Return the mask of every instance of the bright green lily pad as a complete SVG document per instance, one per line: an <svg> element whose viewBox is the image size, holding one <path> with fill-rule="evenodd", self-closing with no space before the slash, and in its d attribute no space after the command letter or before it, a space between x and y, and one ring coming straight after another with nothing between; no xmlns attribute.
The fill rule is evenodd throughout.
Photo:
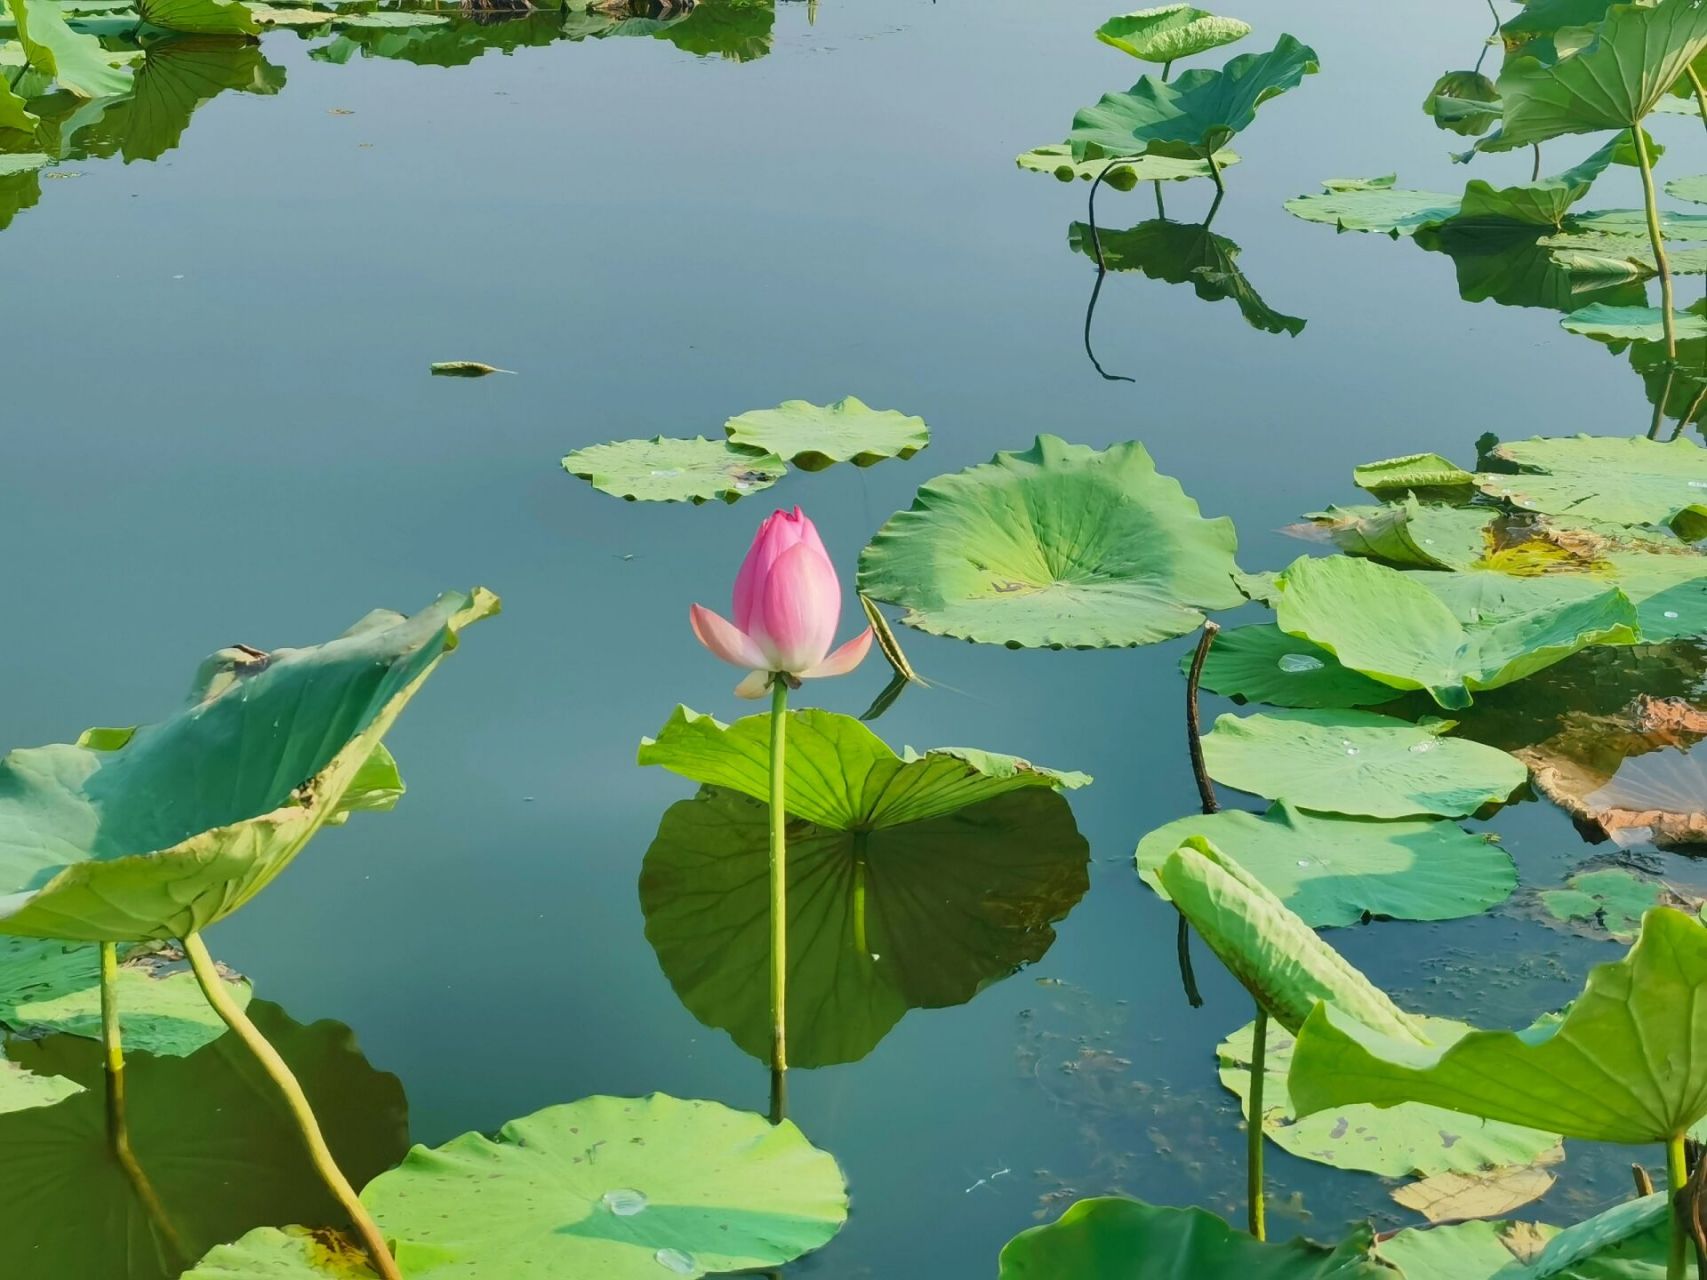
<svg viewBox="0 0 1707 1280"><path fill-rule="evenodd" d="M891 410L874 410L855 397L849 396L823 407L803 400L787 400L774 409L750 411L729 419L725 426L731 444L783 458L808 471L819 471L839 461L865 467L887 458L909 459L929 444L930 432L923 419Z"/></svg>
<svg viewBox="0 0 1707 1280"><path fill-rule="evenodd" d="M1381 818L1400 818L1426 814L1454 817L1469 815L1486 804L1504 802L1527 778L1527 769L1507 753L1479 743L1444 737L1452 722L1430 721L1415 725L1391 717L1356 710L1297 710L1246 716L1222 715L1203 740L1204 759L1211 777L1225 785L1315 811Z"/></svg>
<svg viewBox="0 0 1707 1280"><path fill-rule="evenodd" d="M405 1274L425 1280L560 1280L565 1276L648 1280L781 1265L827 1244L847 1219L845 1180L833 1157L813 1147L790 1120L773 1126L763 1117L707 1101L684 1101L655 1093L643 1099L592 1097L511 1121L493 1138L470 1132L435 1149L416 1146L399 1167L376 1178L361 1195L386 1234L398 1240L397 1261Z"/></svg>
<svg viewBox="0 0 1707 1280"><path fill-rule="evenodd" d="M1325 223L1343 231L1377 232L1395 236L1412 234L1421 227L1443 223L1459 211L1461 200L1449 194L1396 188L1392 176L1364 179L1344 179L1325 184L1321 194L1305 194L1285 201L1286 211L1304 220Z"/></svg>
<svg viewBox="0 0 1707 1280"><path fill-rule="evenodd" d="M1333 507L1309 517L1317 532L1326 532L1334 543L1346 552L1402 568L1467 569L1482 560L1490 550L1490 529L1500 514L1491 508L1459 507L1420 503L1413 497L1402 502L1376 506Z"/></svg>
<svg viewBox="0 0 1707 1280"><path fill-rule="evenodd" d="M1353 924L1371 917L1413 920L1443 920L1478 914L1507 899L1517 883L1513 861L1489 836L1469 833L1453 823L1421 820L1382 821L1314 815L1277 801L1264 815L1233 809L1178 819L1146 835L1138 845L1136 859L1142 880L1163 893L1156 871L1190 836L1200 836L1234 859L1309 925L1316 928Z"/></svg>
<svg viewBox="0 0 1707 1280"><path fill-rule="evenodd" d="M572 452L561 460L565 470L605 493L631 501L691 502L697 505L716 498L729 503L768 487L787 474L788 467L775 455L732 447L726 440L668 439L661 436L596 445Z"/></svg>
<svg viewBox="0 0 1707 1280"><path fill-rule="evenodd" d="M1183 3L1177 3L1133 12L1108 19L1094 32L1100 41L1142 60L1165 64L1238 41L1251 33L1252 27L1238 19L1215 15Z"/></svg>
<svg viewBox="0 0 1707 1280"><path fill-rule="evenodd" d="M991 462L933 480L921 488L911 509L891 517L861 555L858 581L862 594L908 609L902 621L923 631L1012 647L1090 648L1135 646L1171 638L1200 626L1204 610L1236 607L1245 600L1234 581L1236 537L1230 519L1205 519L1175 479L1160 475L1143 445L1133 442L1098 451L1043 435L1024 453L998 453Z"/></svg>
<svg viewBox="0 0 1707 1280"><path fill-rule="evenodd" d="M1272 624L1254 624L1222 631L1209 652L1202 673L1201 687L1223 696L1288 708L1337 708L1376 705L1394 700L1401 692L1344 667L1330 652L1304 639L1288 635ZM1188 671L1193 655L1188 653L1181 657L1181 671Z"/></svg>
<svg viewBox="0 0 1707 1280"><path fill-rule="evenodd" d="M1104 184L1122 191L1130 191L1141 182L1182 180L1212 177L1211 167L1207 159L1148 155L1111 165L1106 158L1083 161L1074 160L1070 144L1060 143L1038 147L1017 157L1017 166L1030 171L1051 174L1064 183L1077 180L1092 181L1105 173ZM1223 169L1240 162L1241 157L1230 149L1222 149L1214 154L1215 165Z"/></svg>
<svg viewBox="0 0 1707 1280"><path fill-rule="evenodd" d="M1560 320L1560 326L1570 332L1609 342L1664 341L1666 334L1663 309L1647 306L1619 306L1595 303L1571 312ZM1707 318L1690 311L1676 311L1674 315L1674 329L1678 339L1707 337Z"/></svg>
<svg viewBox="0 0 1707 1280"><path fill-rule="evenodd" d="M1630 525L1669 525L1688 538L1707 522L1707 452L1684 437L1664 444L1639 437L1542 437L1500 444L1491 451L1489 458L1515 468L1518 474L1483 473L1476 480L1484 492L1525 509L1579 519Z"/></svg>
<svg viewBox="0 0 1707 1280"><path fill-rule="evenodd" d="M1422 489L1451 488L1471 485L1474 479L1473 475L1437 453L1415 453L1359 465L1354 468L1353 479L1355 484L1378 495Z"/></svg>
<svg viewBox="0 0 1707 1280"><path fill-rule="evenodd" d="M38 1075L8 1061L0 1060L0 1115L41 1107L50 1106L81 1091L81 1086L62 1077Z"/></svg>
<svg viewBox="0 0 1707 1280"><path fill-rule="evenodd" d="M326 1230L311 1230L300 1227L262 1227L250 1232L236 1242L215 1247L185 1276L185 1280L378 1280L364 1253L342 1235Z"/></svg>

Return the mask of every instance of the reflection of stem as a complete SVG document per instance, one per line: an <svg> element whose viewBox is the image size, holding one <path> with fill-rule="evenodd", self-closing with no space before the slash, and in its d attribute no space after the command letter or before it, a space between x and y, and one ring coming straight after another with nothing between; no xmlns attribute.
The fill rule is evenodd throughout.
<svg viewBox="0 0 1707 1280"><path fill-rule="evenodd" d="M1531 182L1535 182L1539 180L1540 169L1541 165L1541 151L1539 143L1532 144L1533 157Z"/></svg>
<svg viewBox="0 0 1707 1280"><path fill-rule="evenodd" d="M1665 383L1655 405L1648 436L1649 440L1656 440L1664 418L1665 407L1669 400L1676 372L1676 365L1668 365Z"/></svg>
<svg viewBox="0 0 1707 1280"><path fill-rule="evenodd" d="M1169 78L1172 62L1170 58L1163 63L1160 79L1165 83Z"/></svg>
<svg viewBox="0 0 1707 1280"><path fill-rule="evenodd" d="M1667 358L1675 360L1677 354L1672 279L1669 261L1665 252L1649 153L1644 133L1639 122L1631 130L1643 183L1648 229L1660 278Z"/></svg>
<svg viewBox="0 0 1707 1280"><path fill-rule="evenodd" d="M772 1069L779 1074L787 1069L786 1038L786 974L787 970L785 770L787 679L778 674L773 680L770 745L770 819L771 959Z"/></svg>
<svg viewBox="0 0 1707 1280"><path fill-rule="evenodd" d="M1091 341L1092 322L1102 286L1106 277L1106 269L1099 266L1091 295L1087 305L1083 330L1083 344L1087 356L1100 376L1106 380L1134 383L1136 379L1128 376L1110 374L1103 367L1094 352Z"/></svg>
<svg viewBox="0 0 1707 1280"><path fill-rule="evenodd" d="M854 832L854 923L855 945L862 964L869 964L871 957L866 922L867 861L866 848L869 833L864 831Z"/></svg>
<svg viewBox="0 0 1707 1280"><path fill-rule="evenodd" d="M1163 194L1162 181L1157 179L1154 184L1157 215L1159 219L1165 219L1166 215Z"/></svg>
<svg viewBox="0 0 1707 1280"><path fill-rule="evenodd" d="M1266 1239L1263 1166L1265 1065L1268 1015L1259 1000L1253 1030L1253 1048L1250 1066L1249 1111L1247 1130L1247 1170L1248 1226L1251 1235L1260 1242Z"/></svg>
<svg viewBox="0 0 1707 1280"><path fill-rule="evenodd" d="M772 1068L770 1072L770 1122L774 1125L778 1125L787 1118L788 1109L787 1074L785 1069Z"/></svg>
<svg viewBox="0 0 1707 1280"><path fill-rule="evenodd" d="M382 1280L401 1280L401 1274L381 1232L338 1165L325 1140L308 1098L285 1060L225 990L208 949L198 933L189 932L181 943L200 987L210 1006L242 1041L279 1088L303 1137L312 1164L357 1229L370 1259Z"/></svg>
<svg viewBox="0 0 1707 1280"><path fill-rule="evenodd" d="M1679 1195L1688 1180L1683 1135L1679 1134L1666 1141L1668 1192L1672 1202L1672 1229L1668 1259L1667 1280L1685 1280L1687 1271L1689 1234L1679 1200Z"/></svg>
<svg viewBox="0 0 1707 1280"><path fill-rule="evenodd" d="M1693 420L1707 398L1707 382L1704 382L1702 388L1679 421L1677 430L1674 434L1674 439L1684 431Z"/></svg>

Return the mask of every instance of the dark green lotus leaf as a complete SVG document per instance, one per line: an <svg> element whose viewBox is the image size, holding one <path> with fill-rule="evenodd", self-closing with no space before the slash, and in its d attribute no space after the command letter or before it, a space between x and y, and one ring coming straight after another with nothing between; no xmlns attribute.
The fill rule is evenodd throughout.
<svg viewBox="0 0 1707 1280"><path fill-rule="evenodd" d="M1645 304L1646 292L1637 274L1622 269L1611 277L1602 270L1574 271L1559 262L1547 241L1550 237L1546 228L1481 224L1462 228L1451 223L1418 229L1414 241L1426 251L1444 253L1453 260L1460 297L1469 302L1491 300L1499 305L1542 308L1569 313L1596 301L1616 306ZM1583 215L1572 215L1572 226L1581 225Z"/></svg>
<svg viewBox="0 0 1707 1280"><path fill-rule="evenodd" d="M1316 52L1289 35L1282 35L1273 51L1236 56L1219 71L1192 69L1170 82L1146 75L1126 93L1104 95L1097 105L1079 110L1068 138L1075 159L1155 154L1182 157L1202 157L1212 155L1253 122L1260 104L1294 86L1318 69Z"/></svg>
<svg viewBox="0 0 1707 1280"><path fill-rule="evenodd" d="M1282 707L1320 708L1377 705L1400 696L1398 690L1343 667L1331 653L1305 639L1289 636L1273 624L1255 624L1221 631L1211 649L1202 671L1202 688L1223 696ZM1181 658L1181 671L1188 671L1193 656L1189 652Z"/></svg>
<svg viewBox="0 0 1707 1280"><path fill-rule="evenodd" d="M777 1266L825 1245L848 1216L845 1183L834 1158L812 1146L791 1120L778 1123L710 1101L687 1101L656 1093L645 1098L591 1097L508 1122L493 1137L467 1133L437 1148L415 1147L399 1167L377 1177L361 1194L384 1233L397 1240L396 1257L404 1275L546 1280L575 1276L613 1280L644 1280Z"/></svg>
<svg viewBox="0 0 1707 1280"><path fill-rule="evenodd" d="M1286 1243L1261 1243L1205 1209L1162 1207L1115 1196L1078 1200L1054 1223L1028 1229L1008 1242L1001 1253L1000 1280L1174 1280L1179 1277L1209 1280L1213 1277L1238 1277L1242 1280L1395 1280L1393 1271L1372 1259L1373 1231L1365 1224L1334 1249L1299 1238Z"/></svg>
<svg viewBox="0 0 1707 1280"><path fill-rule="evenodd" d="M1054 941L1053 923L1065 917L1087 889L1088 848L1063 797L1051 790L1034 788L969 804L950 813L852 832L796 819L788 829L788 1047L791 1066L814 1067L858 1060L869 1053L909 1010L965 1004L985 987L1042 958ZM727 1031L742 1050L767 1063L771 1047L769 996L769 811L765 803L710 786L668 809L643 864L639 889L647 936L681 1002L700 1022Z"/></svg>
<svg viewBox="0 0 1707 1280"><path fill-rule="evenodd" d="M1094 33L1100 41L1142 60L1165 64L1238 41L1251 33L1252 27L1237 19L1215 15L1182 3L1175 3L1116 16L1103 23Z"/></svg>
<svg viewBox="0 0 1707 1280"><path fill-rule="evenodd" d="M378 1280L364 1252L340 1233L296 1227L262 1227L248 1233L239 1240L215 1247L185 1276L185 1280Z"/></svg>
<svg viewBox="0 0 1707 1280"><path fill-rule="evenodd" d="M1398 567L1453 570L1467 569L1481 561L1492 549L1492 527L1500 514L1492 508L1458 507L1420 503L1413 497L1402 502L1376 506L1331 507L1325 512L1309 514L1311 532L1326 534L1341 550Z"/></svg>
<svg viewBox="0 0 1707 1280"><path fill-rule="evenodd" d="M51 3L28 3L24 0L9 0L19 39L31 66L53 77L59 87L85 99L125 95L131 87L130 65L139 55L107 51L96 36L72 29L59 9Z"/></svg>
<svg viewBox="0 0 1707 1280"><path fill-rule="evenodd" d="M717 498L729 503L768 487L787 474L788 467L775 454L741 448L725 440L652 438L603 443L572 452L561 460L566 472L588 481L599 491L631 501L691 502L697 505Z"/></svg>
<svg viewBox="0 0 1707 1280"><path fill-rule="evenodd" d="M1322 1004L1311 1014L1298 1038L1288 1085L1301 1116L1354 1101L1383 1106L1417 1100L1463 1113L1550 1129L1568 1137L1623 1143L1663 1142L1682 1135L1707 1111L1707 925L1671 908L1656 908L1645 915L1639 939L1626 958L1592 969L1583 993L1560 1019L1545 1020L1525 1032L1474 1031L1446 1048L1402 1044L1364 1025L1354 1013Z"/></svg>
<svg viewBox="0 0 1707 1280"><path fill-rule="evenodd" d="M0 762L0 933L91 941L139 941L180 937L231 914L272 881L321 828L346 813L345 796L373 776L367 767L394 720L467 626L498 611L497 597L479 590L448 594L412 618L379 610L338 639L319 646L268 652L243 646L220 651L203 664L186 705L169 720L139 728L113 750L70 744L15 750Z"/></svg>
<svg viewBox="0 0 1707 1280"><path fill-rule="evenodd" d="M1138 845L1136 859L1142 880L1163 893L1156 871L1190 836L1200 836L1234 859L1311 927L1351 925L1373 917L1413 920L1441 920L1479 914L1506 900L1517 884L1512 860L1489 836L1468 833L1454 823L1423 820L1382 821L1314 815L1277 801L1264 815L1234 809L1172 821L1145 836Z"/></svg>
<svg viewBox="0 0 1707 1280"><path fill-rule="evenodd" d="M247 5L237 0L137 0L137 12L144 23L165 30L179 33L226 36L258 35L261 29Z"/></svg>
<svg viewBox="0 0 1707 1280"><path fill-rule="evenodd" d="M1649 306L1616 306L1594 303L1572 312L1561 320L1561 327L1570 332L1612 343L1664 340L1666 332L1663 309ZM1690 311L1676 311L1674 328L1678 339L1707 337L1707 318Z"/></svg>
<svg viewBox="0 0 1707 1280"><path fill-rule="evenodd" d="M1092 181L1104 174L1103 184L1122 191L1130 191L1141 182L1181 180L1212 177L1211 165L1206 159L1148 155L1113 164L1106 159L1076 161L1069 143L1060 143L1038 147L1017 157L1017 166L1030 171L1051 174L1064 183L1077 180ZM1222 149L1214 154L1215 166L1224 169L1240 162L1241 157L1230 149Z"/></svg>
<svg viewBox="0 0 1707 1280"><path fill-rule="evenodd" d="M128 1134L147 1192L113 1158L100 1044L78 1037L54 1036L38 1041L12 1040L8 1054L35 1074L63 1076L84 1090L53 1106L0 1116L0 1139L8 1158L0 1164L0 1213L8 1227L0 1236L0 1265L8 1275L168 1280L209 1249L259 1226L292 1222L338 1224L342 1213L307 1158L301 1136L274 1083L235 1036L226 1036L183 1058L130 1054L126 1069ZM302 1082L340 1167L357 1187L400 1160L408 1145L406 1103L397 1077L376 1071L362 1056L348 1027L332 1022L300 1025L263 1000L248 1011Z"/></svg>
<svg viewBox="0 0 1707 1280"><path fill-rule="evenodd" d="M1144 447L1134 441L1099 451L1043 435L1024 453L999 452L991 462L933 480L921 488L911 509L891 517L861 554L858 581L862 594L908 609L902 621L923 631L1013 647L1090 648L1135 646L1179 636L1201 624L1204 610L1236 607L1245 600L1234 581L1236 537L1230 519L1205 519L1175 479L1159 474Z"/></svg>
<svg viewBox="0 0 1707 1280"><path fill-rule="evenodd" d="M1691 539L1707 526L1707 452L1683 436L1666 444L1637 437L1542 437L1500 444L1490 451L1487 459L1504 470L1477 475L1477 483L1487 494L1528 510L1614 524L1669 526Z"/></svg>
<svg viewBox="0 0 1707 1280"><path fill-rule="evenodd" d="M29 111L26 100L15 92L4 76L0 74L0 129L14 130L33 135L40 119ZM18 166L0 173L15 173L25 171ZM5 158L17 166L19 160L14 155ZM49 157L41 156L41 161L44 165ZM32 169L41 166L29 165Z"/></svg>
<svg viewBox="0 0 1707 1280"><path fill-rule="evenodd" d="M1493 81L1476 70L1448 71L1438 79L1423 103L1423 112L1435 120L1436 126L1462 136L1477 136L1487 131L1498 117L1498 111L1477 108L1483 104L1498 103L1498 91Z"/></svg>
<svg viewBox="0 0 1707 1280"><path fill-rule="evenodd" d="M1230 787L1316 811L1379 818L1398 818L1429 814L1453 817L1469 815L1486 804L1504 802L1528 777L1522 765L1508 754L1476 742L1443 736L1453 725L1447 721L1409 722L1365 711L1323 709L1246 716L1222 715L1202 743L1210 776Z"/></svg>
<svg viewBox="0 0 1707 1280"><path fill-rule="evenodd" d="M909 459L929 444L930 432L923 419L891 410L874 410L852 395L823 407L801 400L788 400L774 409L750 411L729 419L725 425L730 444L789 460L807 471L817 471L841 461L864 467L887 458Z"/></svg>
<svg viewBox="0 0 1707 1280"><path fill-rule="evenodd" d="M1306 320L1276 312L1265 303L1235 263L1241 250L1234 242L1209 230L1208 224L1186 224L1156 218L1124 231L1097 229L1094 236L1090 224L1074 222L1069 229L1069 247L1095 260L1099 245L1105 269L1117 272L1140 272L1148 277L1170 283L1191 285L1199 299L1210 301L1232 298L1247 322L1259 331L1295 335L1304 329Z"/></svg>
<svg viewBox="0 0 1707 1280"><path fill-rule="evenodd" d="M654 38L669 42L684 52L702 56L714 56L736 63L755 61L767 55L771 49L775 16L775 0L701 0L675 19L659 22L651 33ZM619 27L611 34L624 34Z"/></svg>
<svg viewBox="0 0 1707 1280"><path fill-rule="evenodd" d="M1473 475L1437 453L1415 453L1359 465L1353 469L1353 483L1379 496L1424 490L1461 488L1473 484Z"/></svg>
<svg viewBox="0 0 1707 1280"><path fill-rule="evenodd" d="M468 65L488 52L508 54L518 49L544 47L563 39L576 40L575 23L589 17L598 28L608 31L617 21L615 15L596 10L589 13L542 9L475 12L449 10L450 22L436 26L400 29L360 29L344 26L330 43L310 50L309 56L317 61L340 64L357 55L401 61L417 65L451 67ZM263 24L269 19L257 14Z"/></svg>
<svg viewBox="0 0 1707 1280"><path fill-rule="evenodd" d="M1343 231L1379 232L1394 236L1414 234L1421 227L1444 223L1459 211L1461 199L1448 194L1396 188L1393 175L1363 179L1340 179L1324 182L1324 193L1298 196L1284 202L1287 211L1304 220L1325 223Z"/></svg>

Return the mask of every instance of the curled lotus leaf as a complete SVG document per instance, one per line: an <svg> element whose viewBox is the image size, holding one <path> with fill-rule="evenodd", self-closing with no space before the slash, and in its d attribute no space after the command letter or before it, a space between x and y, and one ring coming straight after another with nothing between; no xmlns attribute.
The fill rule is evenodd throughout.
<svg viewBox="0 0 1707 1280"><path fill-rule="evenodd" d="M803 400L789 400L772 409L750 411L729 419L725 425L730 442L738 447L761 451L791 461L806 471L821 470L839 461L865 467L887 458L909 459L929 444L930 432L923 419L891 410L875 410L851 395L831 404L820 407Z"/></svg>
<svg viewBox="0 0 1707 1280"><path fill-rule="evenodd" d="M1251 33L1252 27L1240 20L1213 14L1182 3L1140 10L1108 19L1094 32L1100 41L1144 61L1166 63L1189 57L1238 41Z"/></svg>
<svg viewBox="0 0 1707 1280"><path fill-rule="evenodd" d="M751 493L767 488L788 473L786 463L774 454L737 447L724 440L656 438L603 443L572 452L561 460L568 473L589 482L599 491L631 501L689 502L697 505L716 499L731 503Z"/></svg>
<svg viewBox="0 0 1707 1280"><path fill-rule="evenodd" d="M85 737L91 743L18 749L0 762L0 933L84 941L142 941L180 937L231 914L272 881L320 829L373 798L374 763L384 735L466 626L498 611L497 596L478 590L447 595L412 617L379 610L333 641L313 647L268 652L244 646L222 650L203 663L186 705L172 718L115 737Z"/></svg>
<svg viewBox="0 0 1707 1280"><path fill-rule="evenodd" d="M1094 648L1144 645L1184 634L1202 623L1205 610L1236 607L1245 600L1234 580L1236 536L1228 518L1205 519L1176 480L1159 474L1143 445L1133 442L1098 451L1042 435L1029 451L997 454L991 462L933 480L921 488L911 509L891 517L860 556L859 591L873 599L907 608L902 622L928 632L1011 647Z"/></svg>
<svg viewBox="0 0 1707 1280"><path fill-rule="evenodd" d="M1491 549L1491 528L1500 513L1496 509L1425 504L1411 497L1402 502L1375 506L1331 507L1326 511L1309 515L1311 533L1324 533L1344 551L1401 568L1468 569L1482 560Z"/></svg>
<svg viewBox="0 0 1707 1280"><path fill-rule="evenodd" d="M19 39L31 67L53 77L59 87L81 98L121 97L127 95L132 85L131 65L140 55L107 51L96 36L72 28L57 5L9 0Z"/></svg>
<svg viewBox="0 0 1707 1280"><path fill-rule="evenodd" d="M1064 183L1075 180L1092 181L1102 175L1104 184L1121 191L1130 191L1141 182L1182 180L1212 177L1210 161L1202 158L1182 158L1159 155L1147 155L1111 164L1106 158L1081 161L1074 159L1071 146L1065 142L1038 147L1017 157L1017 166L1030 171L1051 174ZM1222 149L1213 156L1215 167L1223 169L1240 162L1241 157L1230 149Z"/></svg>
<svg viewBox="0 0 1707 1280"><path fill-rule="evenodd" d="M1356 466L1353 472L1353 483L1380 496L1422 489L1449 489L1472 485L1474 476L1437 453L1416 453L1376 461Z"/></svg>
<svg viewBox="0 0 1707 1280"><path fill-rule="evenodd" d="M1683 436L1666 444L1637 437L1578 437L1541 437L1499 444L1488 453L1488 460L1503 469L1478 474L1477 483L1485 493L1527 510L1613 524L1669 526L1688 539L1707 531L1707 452Z"/></svg>
<svg viewBox="0 0 1707 1280"><path fill-rule="evenodd" d="M1438 79L1423 102L1423 112L1434 119L1438 128L1463 136L1477 136L1487 131L1498 118L1499 112L1489 106L1498 103L1498 91L1493 81L1476 70L1448 71Z"/></svg>

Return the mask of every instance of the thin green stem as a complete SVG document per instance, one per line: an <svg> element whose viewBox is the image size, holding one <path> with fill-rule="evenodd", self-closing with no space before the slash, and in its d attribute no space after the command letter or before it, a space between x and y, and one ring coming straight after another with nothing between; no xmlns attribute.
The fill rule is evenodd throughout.
<svg viewBox="0 0 1707 1280"><path fill-rule="evenodd" d="M122 1093L122 1082L115 1087L111 1082L122 1079L124 1060L117 993L119 967L116 942L102 942L99 947L100 963L101 1024L105 1066L109 1081L109 1102L116 1091Z"/></svg>
<svg viewBox="0 0 1707 1280"><path fill-rule="evenodd" d="M1669 261L1665 252L1650 159L1645 134L1639 123L1630 130L1636 152L1643 184L1648 229L1660 280L1667 358L1675 360L1677 354L1672 276Z"/></svg>
<svg viewBox="0 0 1707 1280"><path fill-rule="evenodd" d="M1171 71L1172 59L1163 62L1160 78L1163 82L1168 81Z"/></svg>
<svg viewBox="0 0 1707 1280"><path fill-rule="evenodd" d="M1264 1125L1264 1095L1268 1017L1266 1010L1258 1003L1253 1032L1253 1046L1250 1067L1249 1108L1247 1131L1247 1171L1248 1227L1250 1234L1260 1242L1266 1239L1263 1162Z"/></svg>
<svg viewBox="0 0 1707 1280"><path fill-rule="evenodd" d="M207 1002L269 1074L280 1091L297 1124L314 1167L352 1221L381 1280L403 1280L382 1233L337 1164L327 1144L306 1094L285 1060L224 989L213 960L199 934L192 932L183 937L182 947Z"/></svg>
<svg viewBox="0 0 1707 1280"><path fill-rule="evenodd" d="M1218 192L1224 195L1225 189L1220 167L1212 152L1205 157Z"/></svg>
<svg viewBox="0 0 1707 1280"><path fill-rule="evenodd" d="M1696 98L1699 113L1704 124L1707 125L1707 84L1691 64L1685 71L1691 82Z"/></svg>
<svg viewBox="0 0 1707 1280"><path fill-rule="evenodd" d="M1686 1280L1688 1268L1688 1251L1690 1235L1679 1204L1679 1195L1688 1181L1684 1136L1680 1134L1668 1140L1666 1148L1668 1184L1668 1193L1671 1199L1673 1219L1666 1280Z"/></svg>
<svg viewBox="0 0 1707 1280"><path fill-rule="evenodd" d="M786 981L788 957L787 942L785 768L786 735L787 678L779 674L773 677L770 746L770 831L771 957L772 1069L779 1073L787 1070L786 1035Z"/></svg>

